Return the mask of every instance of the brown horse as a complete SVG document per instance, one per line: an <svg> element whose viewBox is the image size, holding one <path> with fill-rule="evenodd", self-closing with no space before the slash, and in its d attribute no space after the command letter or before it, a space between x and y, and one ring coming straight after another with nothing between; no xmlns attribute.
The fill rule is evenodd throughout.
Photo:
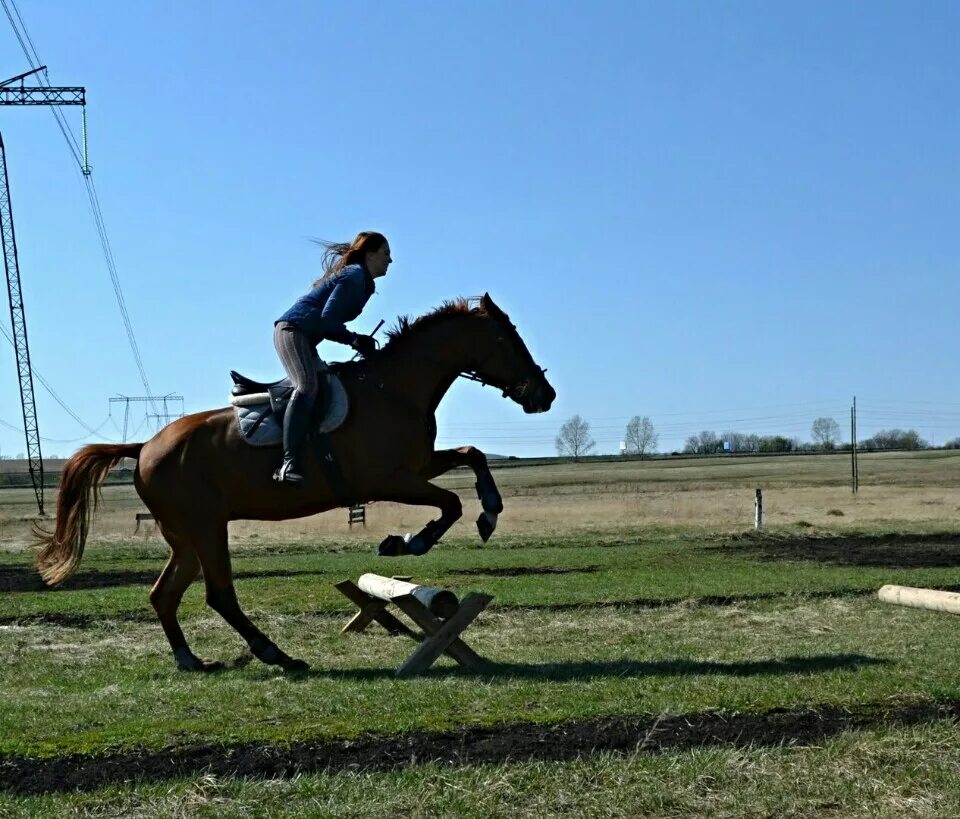
<svg viewBox="0 0 960 819"><path fill-rule="evenodd" d="M222 664L197 658L189 649L176 615L184 592L202 570L208 602L248 643L253 654L262 661L296 671L308 665L285 654L246 617L239 605L232 579L227 523L236 519L281 520L311 515L349 504L377 500L437 507L442 514L408 541L392 534L380 545L380 555L423 554L462 516L462 504L457 494L429 483L431 479L457 466L470 466L477 477L476 489L484 511L477 523L484 542L491 534L503 505L482 452L471 446L435 452L436 408L455 379L463 373L496 387L530 413L548 411L556 395L506 314L486 294L474 308L465 300L452 301L412 322L402 318L384 348L366 360L336 367L349 397L351 412L344 424L330 435L330 445L342 472L340 480L331 477L314 452L304 457L305 485L300 489L275 483L271 476L280 458L278 447L251 447L241 436L233 407L184 416L145 443L88 445L77 452L65 466L60 483L55 531L40 534L42 547L36 565L47 584L58 585L72 574L80 560L103 478L123 458L136 458L135 487L170 547L171 555L149 597L170 643L179 669L210 670Z"/></svg>

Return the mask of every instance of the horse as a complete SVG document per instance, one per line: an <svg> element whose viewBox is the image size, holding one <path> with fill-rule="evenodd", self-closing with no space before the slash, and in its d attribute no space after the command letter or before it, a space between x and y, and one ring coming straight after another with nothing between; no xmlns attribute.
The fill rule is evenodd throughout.
<svg viewBox="0 0 960 819"><path fill-rule="evenodd" d="M284 652L242 612L233 583L228 542L228 521L243 519L272 521L308 516L344 506L379 500L438 508L441 514L410 539L390 534L379 547L380 555L425 554L463 514L459 495L430 483L431 479L459 466L471 467L476 477L476 489L483 511L476 524L484 543L492 534L503 505L483 452L472 446L435 451L437 405L460 374L499 389L527 413L547 412L557 395L507 315L485 294L477 303L457 298L414 320L402 316L383 347L365 360L332 365L349 398L350 413L340 427L328 434L329 449L339 468L339 475L325 467L323 454L308 446L303 461L305 484L300 489L276 483L271 476L281 457L277 446L253 447L243 439L233 406L187 415L170 424L144 443L88 444L71 457L61 474L54 530L38 530L37 568L46 583L55 586L66 580L78 566L106 474L124 458L135 459L134 486L170 548L169 558L149 596L180 670L209 671L224 667L221 662L201 659L190 650L176 615L184 592L202 571L207 604L246 640L254 657L289 671L305 671L307 663Z"/></svg>

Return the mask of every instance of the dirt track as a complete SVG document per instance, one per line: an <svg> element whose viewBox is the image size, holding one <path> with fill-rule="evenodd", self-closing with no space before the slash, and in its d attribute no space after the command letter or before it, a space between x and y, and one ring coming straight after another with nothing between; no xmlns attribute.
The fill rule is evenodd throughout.
<svg viewBox="0 0 960 819"><path fill-rule="evenodd" d="M911 569L916 568L945 568L960 567L960 534L952 532L923 534L887 534L875 536L773 537L750 538L740 543L722 546L721 550L750 555L765 560L810 561L827 564Z"/></svg>
<svg viewBox="0 0 960 819"><path fill-rule="evenodd" d="M447 732L418 732L387 737L365 736L352 741L342 740L277 744L200 745L156 751L136 750L93 756L77 755L53 759L0 758L0 789L21 794L86 791L133 781L154 782L203 774L257 778L283 778L320 771L387 771L431 763L453 766L529 761L567 761L595 753L656 753L702 747L797 746L818 744L845 731L877 727L906 726L945 720L956 721L960 713L960 700L937 703L873 703L848 711L829 706L805 710L731 714L698 713L629 719L597 719L546 725L519 723L487 728L468 728Z"/></svg>

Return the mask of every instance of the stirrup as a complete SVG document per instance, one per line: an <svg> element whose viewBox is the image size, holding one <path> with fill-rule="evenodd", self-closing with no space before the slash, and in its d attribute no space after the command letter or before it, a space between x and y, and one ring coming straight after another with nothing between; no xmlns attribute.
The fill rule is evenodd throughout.
<svg viewBox="0 0 960 819"><path fill-rule="evenodd" d="M293 459L285 458L281 466L273 473L273 479L280 483L288 483L297 486L303 485L304 477L300 473Z"/></svg>

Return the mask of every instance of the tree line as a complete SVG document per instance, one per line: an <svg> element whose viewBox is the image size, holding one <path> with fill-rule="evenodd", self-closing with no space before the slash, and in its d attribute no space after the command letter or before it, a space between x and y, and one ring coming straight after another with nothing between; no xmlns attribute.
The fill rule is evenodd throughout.
<svg viewBox="0 0 960 819"><path fill-rule="evenodd" d="M849 450L852 444L841 441L841 427L834 418L820 417L813 421L811 429L811 441L807 442L795 437L780 435L760 435L727 430L720 434L707 430L687 437L682 454L761 453L772 453ZM590 423L576 414L562 425L554 443L559 456L577 459L593 453L597 444L590 434ZM896 450L917 450L930 448L929 442L922 438L915 429L896 429L882 430L870 437L857 442L857 449L865 451ZM642 457L654 453L660 438L649 416L634 416L626 425L622 454ZM942 445L946 449L960 449L960 435Z"/></svg>

